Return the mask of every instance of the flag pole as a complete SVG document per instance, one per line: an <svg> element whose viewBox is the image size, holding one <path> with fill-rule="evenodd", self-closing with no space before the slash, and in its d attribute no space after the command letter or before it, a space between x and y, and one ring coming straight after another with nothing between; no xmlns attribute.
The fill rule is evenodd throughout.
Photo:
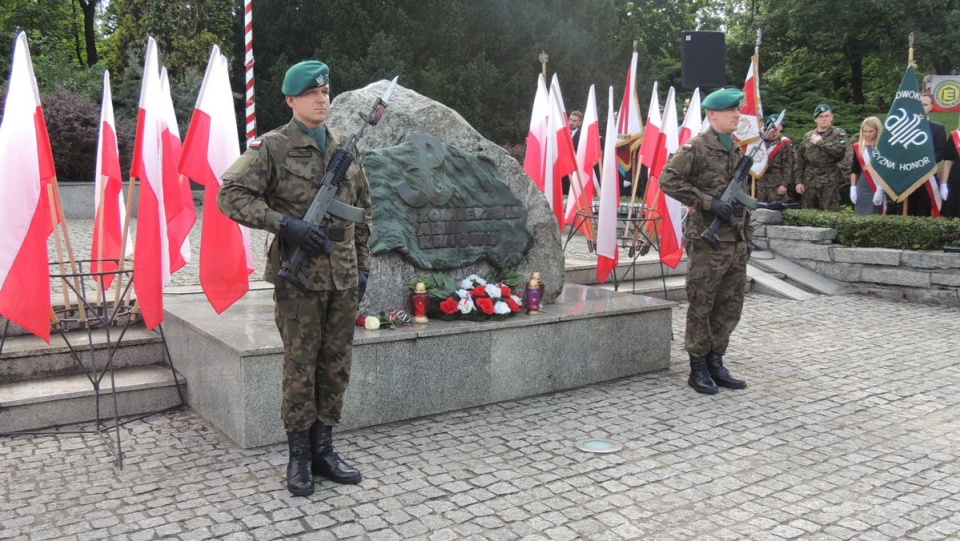
<svg viewBox="0 0 960 541"><path fill-rule="evenodd" d="M81 286L78 268L71 241L60 195L58 179L55 175L51 180L50 187L52 190L55 201L56 210L63 232L64 240L69 260L71 272L73 275L75 291L79 297L84 289ZM87 318L83 299L79 299L77 305L82 320L85 324L89 324Z"/></svg>
<svg viewBox="0 0 960 541"><path fill-rule="evenodd" d="M133 197L137 178L131 175L128 184L127 202L125 212L125 219L122 232L121 241L121 255L118 269L118 273L115 282L114 308L113 313L116 314L119 312L119 307L122 300L121 296L123 276L123 271L125 270L126 256L126 248L131 219L132 219Z"/></svg>
<svg viewBox="0 0 960 541"><path fill-rule="evenodd" d="M914 60L914 33L910 32L908 36L908 67L912 67L916 68L917 66ZM908 211L909 203L908 197L903 199L902 212L902 216L908 216Z"/></svg>
<svg viewBox="0 0 960 541"><path fill-rule="evenodd" d="M96 217L97 222L96 227L99 232L97 246L94 247L95 251L95 260L97 260L99 270L103 272L103 258L104 214L105 213L104 204L106 185L109 179L106 175L100 175L101 186L98 195ZM104 275L100 274L94 278L97 284L97 301L99 305L105 305L105 291L103 287Z"/></svg>
<svg viewBox="0 0 960 541"><path fill-rule="evenodd" d="M245 64L246 96L246 130L247 146L256 136L256 126L255 103L254 80L253 31L253 27L252 10L253 12L252 0L244 0L244 10Z"/></svg>
<svg viewBox="0 0 960 541"><path fill-rule="evenodd" d="M538 58L542 66L542 73L544 77L545 82L549 80L547 75L548 73L547 67L548 59L548 55L545 51L541 51Z"/></svg>
<svg viewBox="0 0 960 541"><path fill-rule="evenodd" d="M57 254L57 262L60 272L62 284L62 291L64 306L65 309L71 306L68 284L65 277L66 271L63 260L63 249L61 245L57 221L58 214L55 210L50 214ZM54 205L56 205L53 193L54 188L52 184L47 184L48 200Z"/></svg>
<svg viewBox="0 0 960 541"><path fill-rule="evenodd" d="M755 52L754 57L752 60L755 77L759 80L759 53L762 40L762 28L758 27L755 45ZM751 172L751 196L756 198L758 178ZM759 119L761 134L763 131L763 119L761 114ZM764 145L763 140L759 144Z"/></svg>

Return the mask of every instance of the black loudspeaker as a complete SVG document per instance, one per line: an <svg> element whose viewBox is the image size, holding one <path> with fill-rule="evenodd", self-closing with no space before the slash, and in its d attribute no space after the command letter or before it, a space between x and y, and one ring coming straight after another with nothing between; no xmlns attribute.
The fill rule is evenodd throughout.
<svg viewBox="0 0 960 541"><path fill-rule="evenodd" d="M682 88L689 89L698 87L702 89L722 87L726 85L725 62L725 36L724 32L708 31L682 31L681 68Z"/></svg>

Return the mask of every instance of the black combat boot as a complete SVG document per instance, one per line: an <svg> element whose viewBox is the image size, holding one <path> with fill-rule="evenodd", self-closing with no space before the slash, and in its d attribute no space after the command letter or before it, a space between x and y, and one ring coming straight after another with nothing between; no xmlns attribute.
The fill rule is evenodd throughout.
<svg viewBox="0 0 960 541"><path fill-rule="evenodd" d="M314 493L314 483L310 469L312 457L311 450L310 435L308 431L287 432L290 458L287 468L287 487L289 492L296 496L308 496Z"/></svg>
<svg viewBox="0 0 960 541"><path fill-rule="evenodd" d="M712 351L707 356L707 366L710 375L714 381L718 386L730 389L744 389L748 386L745 381L733 377L723 365L722 356Z"/></svg>
<svg viewBox="0 0 960 541"><path fill-rule="evenodd" d="M698 357L690 354L690 362L691 372L687 382L696 392L704 394L715 394L719 392L718 388L707 369L707 357Z"/></svg>
<svg viewBox="0 0 960 541"><path fill-rule="evenodd" d="M362 479L361 473L356 469L345 463L333 449L332 438L332 426L323 426L319 423L315 423L310 430L310 436L313 453L312 471L314 475L318 475L335 482L343 484L358 484Z"/></svg>

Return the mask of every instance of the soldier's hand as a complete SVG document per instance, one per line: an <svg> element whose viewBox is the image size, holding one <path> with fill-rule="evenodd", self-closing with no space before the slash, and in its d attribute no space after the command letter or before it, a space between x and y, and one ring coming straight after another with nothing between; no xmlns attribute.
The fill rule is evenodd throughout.
<svg viewBox="0 0 960 541"><path fill-rule="evenodd" d="M878 187L873 196L872 202L874 206L879 206L883 205L885 197L885 193L883 188Z"/></svg>
<svg viewBox="0 0 960 541"><path fill-rule="evenodd" d="M714 198L711 202L710 211L716 216L726 223L731 224L733 223L733 215L734 213L732 205L718 198Z"/></svg>
<svg viewBox="0 0 960 541"><path fill-rule="evenodd" d="M786 195L787 193L787 187L785 186L779 186L777 191L778 195Z"/></svg>
<svg viewBox="0 0 960 541"><path fill-rule="evenodd" d="M942 201L943 200L947 200L949 196L949 192L948 183L945 181L939 185L939 189Z"/></svg>
<svg viewBox="0 0 960 541"><path fill-rule="evenodd" d="M857 203L857 187L855 186L850 186L849 192L849 196L852 203L855 204Z"/></svg>
<svg viewBox="0 0 960 541"><path fill-rule="evenodd" d="M280 234L287 241L299 247L309 254L314 255L321 253L328 253L332 250L332 245L325 233L319 227L300 219L288 216L284 216L281 221L280 228Z"/></svg>
<svg viewBox="0 0 960 541"><path fill-rule="evenodd" d="M367 283L369 278L370 270L365 268L358 268L358 286L357 290L358 298L358 305L363 299L365 294Z"/></svg>
<svg viewBox="0 0 960 541"><path fill-rule="evenodd" d="M797 184L796 187L796 192L801 195L805 193L805 185L803 184Z"/></svg>
<svg viewBox="0 0 960 541"><path fill-rule="evenodd" d="M818 144L821 142L823 138L817 133L815 133L811 135L810 139L813 144Z"/></svg>

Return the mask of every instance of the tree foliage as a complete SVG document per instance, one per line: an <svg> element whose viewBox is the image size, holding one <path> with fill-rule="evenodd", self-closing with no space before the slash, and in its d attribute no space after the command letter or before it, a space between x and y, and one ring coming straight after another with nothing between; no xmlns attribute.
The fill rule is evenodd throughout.
<svg viewBox="0 0 960 541"><path fill-rule="evenodd" d="M834 106L838 124L852 131L864 116L886 112L907 61L907 35L915 33L915 57L920 74L933 66L943 75L960 63L960 13L954 0L708 0L256 0L254 8L257 131L264 132L286 122L291 114L279 91L286 68L303 59L320 59L330 64L334 94L400 75L400 84L454 108L485 136L501 144L524 141L543 51L549 55L548 74L558 76L568 110L583 108L591 83L596 87L601 118L606 108L607 88L613 85L618 108L634 39L640 52L637 82L640 104L646 104L654 81L660 82L661 100L672 85L683 100L693 89L681 89L681 32L687 30L725 31L727 85L740 87L755 47L758 27L764 28L759 60L765 110L789 109L787 132L796 137L811 126L807 112L824 100ZM144 49L148 34L157 39L161 61L168 69L182 132L189 120L212 44L217 44L230 59L239 130L243 131L243 1L239 0L6 0L0 3L0 84L6 81L16 31L27 30L39 86L51 100L67 99L65 91L99 105L102 70L110 68L118 124L123 132L131 133L135 124Z"/></svg>

